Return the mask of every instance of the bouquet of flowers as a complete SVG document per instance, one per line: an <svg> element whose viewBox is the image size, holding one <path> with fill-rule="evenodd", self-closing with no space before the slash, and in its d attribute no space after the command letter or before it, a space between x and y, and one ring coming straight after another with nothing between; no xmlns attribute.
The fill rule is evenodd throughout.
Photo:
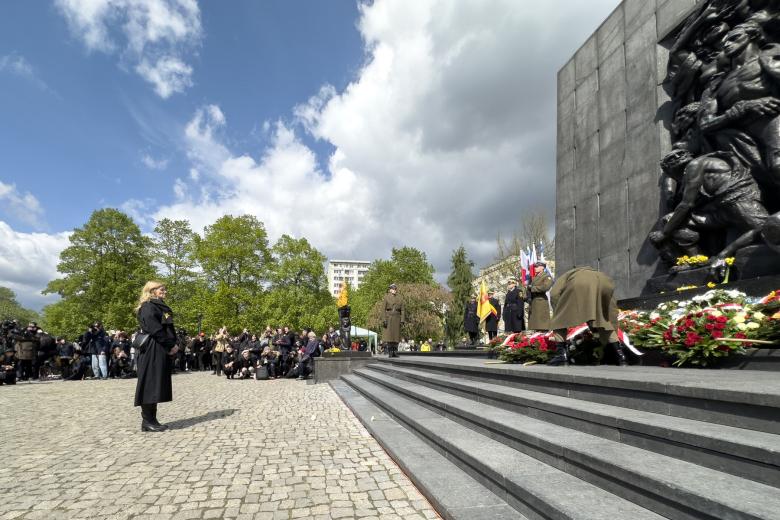
<svg viewBox="0 0 780 520"><path fill-rule="evenodd" d="M505 337L503 341L495 346L494 350L497 354L499 359L511 363L521 363L532 362L544 363L555 355L552 338L552 332L548 333L517 333Z"/></svg>

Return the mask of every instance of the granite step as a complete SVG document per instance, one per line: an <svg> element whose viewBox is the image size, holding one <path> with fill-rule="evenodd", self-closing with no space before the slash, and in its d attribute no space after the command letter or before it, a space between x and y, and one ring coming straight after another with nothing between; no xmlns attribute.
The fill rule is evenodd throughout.
<svg viewBox="0 0 780 520"><path fill-rule="evenodd" d="M445 417L492 438L532 457L597 485L608 491L667 517L677 520L712 519L780 519L780 489L677 459L568 428L414 383L397 379L379 371L368 368L359 371L356 375L428 407Z"/></svg>
<svg viewBox="0 0 780 520"><path fill-rule="evenodd" d="M395 377L556 424L684 460L774 486L780 487L780 435L727 426L597 403L497 384L490 381L474 381L391 364L373 364L371 368Z"/></svg>
<svg viewBox="0 0 780 520"><path fill-rule="evenodd" d="M333 388L364 426L383 447L429 501L441 516L447 520L529 520L524 516L487 488L465 473L454 463L395 420L366 398L344 382L336 380L330 384Z"/></svg>
<svg viewBox="0 0 780 520"><path fill-rule="evenodd" d="M458 468L478 481L526 516L535 520L660 520L664 517L606 491L601 488L518 451L500 442L439 414L385 387L355 374L341 377L349 385L407 427L456 464ZM376 438L384 447L384 438Z"/></svg>
<svg viewBox="0 0 780 520"><path fill-rule="evenodd" d="M459 358L415 359L388 359L376 358L371 364L389 364L479 381L489 380L493 383L582 400L776 434L780 434L780 380L772 373L757 371L728 371L691 369L672 369L656 367L618 367L614 366L554 367L543 365L527 366L508 364L494 364L477 359Z"/></svg>

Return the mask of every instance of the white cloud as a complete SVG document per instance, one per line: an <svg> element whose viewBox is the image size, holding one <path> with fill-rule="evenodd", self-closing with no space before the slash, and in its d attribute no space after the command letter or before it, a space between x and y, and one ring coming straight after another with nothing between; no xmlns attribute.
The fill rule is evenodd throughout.
<svg viewBox="0 0 780 520"><path fill-rule="evenodd" d="M23 233L15 231L5 222L0 221L0 285L14 290L21 304L39 310L47 303L55 301L58 297L54 295L43 296L41 292L49 282L59 276L56 266L59 261L59 254L68 244L69 232L53 234L39 233Z"/></svg>
<svg viewBox="0 0 780 520"><path fill-rule="evenodd" d="M55 0L55 4L66 20L73 35L81 40L89 51L112 53L119 51L123 62L129 62L134 70L145 80L151 84L160 97L167 98L176 93L182 92L192 85L193 68L184 61L184 56L199 44L202 34L199 8L196 0Z"/></svg>
<svg viewBox="0 0 780 520"><path fill-rule="evenodd" d="M40 229L45 226L43 219L44 211L37 198L29 192L21 193L14 184L7 184L0 181L0 209L6 213L13 216L20 221L33 227L33 228Z"/></svg>
<svg viewBox="0 0 780 520"><path fill-rule="evenodd" d="M480 266L492 260L497 233L510 234L518 225L525 210L544 209L552 219L554 209L556 72L616 5L618 0L529 2L498 0L452 2L445 0L379 0L361 5L359 28L365 43L366 61L354 80L341 92L326 84L309 100L293 109L294 122L268 125L274 140L257 158L230 149L222 137L227 123L221 109L212 105L198 110L185 130L189 158L201 174L186 192L178 184L176 203L159 209L158 217L190 218L197 229L223 214L253 213L266 223L272 238L286 232L307 237L328 255L371 259L388 255L390 248L409 244L426 251L440 273L448 271L451 252L462 243ZM314 154L294 133L300 128L336 147L323 173Z"/></svg>
<svg viewBox="0 0 780 520"><path fill-rule="evenodd" d="M148 169L161 171L166 169L168 165L169 161L166 159L156 159L148 154L143 154L141 161Z"/></svg>
<svg viewBox="0 0 780 520"><path fill-rule="evenodd" d="M41 90L54 93L54 91L40 78L35 69L25 57L16 53L0 56L0 72L5 72L24 79L28 81Z"/></svg>

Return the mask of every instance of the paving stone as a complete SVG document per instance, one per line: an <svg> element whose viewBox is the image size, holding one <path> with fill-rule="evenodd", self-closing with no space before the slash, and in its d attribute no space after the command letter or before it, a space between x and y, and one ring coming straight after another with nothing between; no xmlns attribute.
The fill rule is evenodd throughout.
<svg viewBox="0 0 780 520"><path fill-rule="evenodd" d="M144 520L210 519L261 520L380 518L438 518L436 513L328 385L308 385L295 381L230 381L201 372L174 376L174 403L159 406L158 418L172 429L158 434L139 432L140 412L132 404L135 380L29 383L1 389L0 408L14 420L0 422L0 436L8 453L23 454L9 459L0 478L0 488L4 489L0 520L35 519ZM112 403L111 416L106 416L106 402ZM98 443L83 443L86 434Z"/></svg>

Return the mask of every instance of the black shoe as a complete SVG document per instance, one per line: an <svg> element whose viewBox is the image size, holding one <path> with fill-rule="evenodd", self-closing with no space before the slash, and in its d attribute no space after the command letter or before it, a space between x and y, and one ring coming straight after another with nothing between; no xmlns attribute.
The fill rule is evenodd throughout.
<svg viewBox="0 0 780 520"><path fill-rule="evenodd" d="M569 362L568 353L567 348L565 343L561 343L557 345L556 351L556 355L545 364L552 366L568 366Z"/></svg>
<svg viewBox="0 0 780 520"><path fill-rule="evenodd" d="M163 431L167 429L167 427L144 420L142 420L141 431L146 432L159 432Z"/></svg>
<svg viewBox="0 0 780 520"><path fill-rule="evenodd" d="M618 365L622 367L628 366L628 363L625 354L624 354L622 345L618 342L614 342L609 344L615 353L618 360Z"/></svg>

